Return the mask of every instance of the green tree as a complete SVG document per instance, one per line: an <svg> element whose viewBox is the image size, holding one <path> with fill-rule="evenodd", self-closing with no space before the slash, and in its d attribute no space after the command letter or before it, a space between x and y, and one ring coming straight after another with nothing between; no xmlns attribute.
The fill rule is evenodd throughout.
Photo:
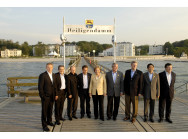
<svg viewBox="0 0 188 139"><path fill-rule="evenodd" d="M142 45L135 47L135 49L136 55L138 55L137 51L138 53L138 49L141 49L140 54L141 55L148 55L149 49L149 45Z"/></svg>
<svg viewBox="0 0 188 139"><path fill-rule="evenodd" d="M28 55L29 57L30 52L30 48L28 42L24 42L21 46L23 56L24 55Z"/></svg>
<svg viewBox="0 0 188 139"><path fill-rule="evenodd" d="M35 55L38 56L43 56L45 53L45 47L46 45L41 42L37 42L39 43L35 45Z"/></svg>
<svg viewBox="0 0 188 139"><path fill-rule="evenodd" d="M174 53L174 49L173 45L169 42L167 42L164 44L164 48L165 54L173 55Z"/></svg>

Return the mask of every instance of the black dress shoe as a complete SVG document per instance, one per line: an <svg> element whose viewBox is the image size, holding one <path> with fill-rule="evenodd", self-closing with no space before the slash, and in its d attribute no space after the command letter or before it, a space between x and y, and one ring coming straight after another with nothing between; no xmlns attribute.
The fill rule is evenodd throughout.
<svg viewBox="0 0 188 139"><path fill-rule="evenodd" d="M46 123L51 126L53 126L55 125L51 122Z"/></svg>
<svg viewBox="0 0 188 139"><path fill-rule="evenodd" d="M65 121L67 119L61 118L60 119L60 120Z"/></svg>
<svg viewBox="0 0 188 139"><path fill-rule="evenodd" d="M89 114L86 116L89 118L91 118L91 115Z"/></svg>
<svg viewBox="0 0 188 139"><path fill-rule="evenodd" d="M95 119L98 119L98 117L95 117Z"/></svg>
<svg viewBox="0 0 188 139"><path fill-rule="evenodd" d="M74 119L79 119L75 116L73 116Z"/></svg>
<svg viewBox="0 0 188 139"><path fill-rule="evenodd" d="M69 120L72 121L72 117L69 117Z"/></svg>
<svg viewBox="0 0 188 139"><path fill-rule="evenodd" d="M113 120L116 121L116 117L113 117Z"/></svg>
<svg viewBox="0 0 188 139"><path fill-rule="evenodd" d="M147 122L147 118L144 118L144 122Z"/></svg>
<svg viewBox="0 0 188 139"><path fill-rule="evenodd" d="M99 118L103 121L104 121L104 118Z"/></svg>
<svg viewBox="0 0 188 139"><path fill-rule="evenodd" d="M111 120L111 117L108 117L107 120Z"/></svg>
<svg viewBox="0 0 188 139"><path fill-rule="evenodd" d="M60 121L56 121L56 125L60 125L61 124Z"/></svg>
<svg viewBox="0 0 188 139"><path fill-rule="evenodd" d="M85 115L81 115L80 119L81 117L81 120L84 116Z"/></svg>
<svg viewBox="0 0 188 139"><path fill-rule="evenodd" d="M166 119L167 122L172 123L173 123L171 119L167 118L169 119Z"/></svg>
<svg viewBox="0 0 188 139"><path fill-rule="evenodd" d="M49 132L50 130L47 126L45 127L43 127L43 131Z"/></svg>
<svg viewBox="0 0 188 139"><path fill-rule="evenodd" d="M154 123L153 117L152 119L151 117L150 122Z"/></svg>
<svg viewBox="0 0 188 139"><path fill-rule="evenodd" d="M161 117L158 121L159 123L163 122L163 119Z"/></svg>

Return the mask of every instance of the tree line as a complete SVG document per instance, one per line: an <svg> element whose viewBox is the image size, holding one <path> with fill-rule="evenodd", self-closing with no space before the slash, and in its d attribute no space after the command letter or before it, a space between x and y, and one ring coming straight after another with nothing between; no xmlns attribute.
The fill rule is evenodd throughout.
<svg viewBox="0 0 188 139"><path fill-rule="evenodd" d="M98 42L90 41L91 42L85 41L80 41L75 44L78 46L79 50L85 53L91 52L91 55L93 55L93 50L95 50L95 54L98 55L98 53L103 52L103 50L105 50L112 47L112 44L99 44Z"/></svg>
<svg viewBox="0 0 188 139"><path fill-rule="evenodd" d="M29 45L28 42L23 42L25 43L21 44L17 41L18 42L13 42L12 40L8 40L0 39L0 51L7 49L17 49L22 50L22 55L31 56L33 56L33 46L35 49L35 56L37 56L41 57L41 56L45 55L45 51L50 54L48 44L45 44L39 41L37 44L33 45ZM86 53L91 52L91 55L93 55L93 50L95 50L95 54L98 55L98 53L103 51L104 50L108 48L110 48L113 46L110 44L99 44L98 42L90 41L80 41L76 42L66 42L67 48L69 45L67 44L71 44L76 45L78 46L78 50L83 52ZM59 44L56 44L55 47L54 52L55 50L58 54Z"/></svg>
<svg viewBox="0 0 188 139"><path fill-rule="evenodd" d="M22 50L22 55L32 56L33 54L32 48L33 47L29 46L28 42L25 42L21 44L18 43L20 42L14 42L11 40L4 40L0 39L0 51L2 51L6 49L17 49Z"/></svg>
<svg viewBox="0 0 188 139"><path fill-rule="evenodd" d="M49 52L48 44L45 44L41 42L39 42L35 45L29 45L28 42L25 41L25 42L21 44L17 41L18 42L13 42L12 40L8 40L0 39L0 52L1 50L10 49L18 49L22 50L22 55L31 56L33 56L33 47L35 47L35 55L38 56L43 56L45 53L45 51ZM103 52L103 50L107 49L112 47L112 44L101 44L97 42L93 41L80 41L76 42L72 41L74 42L66 42L67 48L69 45L67 44L74 44L78 46L78 50L83 52L86 53L90 52L91 55L93 55L93 50L95 50L95 54L98 55L98 53ZM163 49L165 54L169 55L173 55L177 57L180 57L183 51L184 52L187 54L188 54L188 39L184 39L186 40L176 41L172 43L168 42L167 41L164 45ZM138 50L139 48L140 50L140 55L148 55L149 49L149 45L140 45L135 48L136 55L139 55ZM59 47L55 47L55 51L57 52L58 48ZM59 46L58 44L57 46Z"/></svg>
<svg viewBox="0 0 188 139"><path fill-rule="evenodd" d="M188 39L184 39L186 40L177 41L172 43L168 42L167 41L164 45L164 48L165 54L172 55L177 56L175 57L180 57L183 51L184 52L187 54L188 54Z"/></svg>
<svg viewBox="0 0 188 139"><path fill-rule="evenodd" d="M176 57L180 57L183 51L184 52L187 54L188 54L188 39L184 39L186 40L177 41L173 42L174 43L166 42L163 46L164 55L165 54L170 55L174 55ZM141 46L137 46L135 49L136 55L139 55L138 49L141 49L140 54L141 55L148 55L149 51L149 45L139 45Z"/></svg>

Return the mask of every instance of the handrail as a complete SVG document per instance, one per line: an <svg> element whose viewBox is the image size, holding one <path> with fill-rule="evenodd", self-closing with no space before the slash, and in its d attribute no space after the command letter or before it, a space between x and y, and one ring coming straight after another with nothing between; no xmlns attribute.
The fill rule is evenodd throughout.
<svg viewBox="0 0 188 139"><path fill-rule="evenodd" d="M185 83L175 88L177 94L181 94L185 92L188 92L188 82ZM186 88L183 88L184 87ZM183 91L182 92L182 90L183 90ZM179 92L178 93L178 91L179 91Z"/></svg>
<svg viewBox="0 0 188 139"><path fill-rule="evenodd" d="M188 84L188 82L185 83L175 88L176 89L177 89L187 84Z"/></svg>
<svg viewBox="0 0 188 139"><path fill-rule="evenodd" d="M70 67L72 67L73 66L77 66L78 62L79 63L81 59L80 55L74 62L74 63L69 66L69 68L66 69L65 72L67 74L71 73L70 72Z"/></svg>
<svg viewBox="0 0 188 139"><path fill-rule="evenodd" d="M18 94L21 93L19 92L24 90L17 90L16 91L15 87L19 87L23 86L22 87L36 86L38 85L38 81L36 84L36 82L32 83L18 83L18 80L27 79L31 79L29 80L34 79L38 79L38 76L34 77L30 76L31 77L9 77L7 78L7 82L8 92L7 90L8 98L10 94L13 98L15 95L16 94ZM75 59L74 63L70 65L65 71L66 75L67 74L70 72L70 68L69 67L72 66L76 66L79 62L81 58L82 57L79 57Z"/></svg>
<svg viewBox="0 0 188 139"><path fill-rule="evenodd" d="M84 57L87 62L94 68L97 66L99 66L102 72L102 73L106 73L106 72L110 71L110 69L100 64L99 65L97 60L94 60L87 57Z"/></svg>
<svg viewBox="0 0 188 139"><path fill-rule="evenodd" d="M188 84L187 86L188 82L185 83L175 88L175 89L177 93L177 89L181 88L183 86L187 85L185 90L180 92L180 93L177 94L181 94L187 91L188 91ZM101 68L104 72L104 73L108 71L110 71L110 69L102 65L98 64L94 65L96 66L97 65L103 68ZM92 61L93 60L86 57L85 58L87 62L91 61ZM92 62L91 63L91 67L93 65ZM97 61L96 63L98 63Z"/></svg>

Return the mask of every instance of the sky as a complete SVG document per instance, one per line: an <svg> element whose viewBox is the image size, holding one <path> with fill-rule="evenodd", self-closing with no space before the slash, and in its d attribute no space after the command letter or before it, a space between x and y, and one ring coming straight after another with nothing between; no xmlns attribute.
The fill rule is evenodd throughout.
<svg viewBox="0 0 188 139"><path fill-rule="evenodd" d="M94 19L94 25L113 25L114 17L116 20L116 34L117 42L125 41L134 43L136 46L141 45L147 44L151 45L156 44L163 44L168 41L172 42L181 40L188 39L188 7L186 8L178 7L180 8L167 8L163 7L159 8L141 8L135 7L136 8L127 7L100 7L96 8L86 7L66 7L42 8L38 7L32 8L26 8L22 7L10 8L0 7L0 39L8 39L22 43L25 41L32 45L36 44L39 40L46 44L55 43L60 43L60 35L63 31L63 15L65 18L65 24L74 24L76 25L85 24L85 19ZM101 43L111 43L111 35L67 35L67 40L71 42L74 41L95 41Z"/></svg>

